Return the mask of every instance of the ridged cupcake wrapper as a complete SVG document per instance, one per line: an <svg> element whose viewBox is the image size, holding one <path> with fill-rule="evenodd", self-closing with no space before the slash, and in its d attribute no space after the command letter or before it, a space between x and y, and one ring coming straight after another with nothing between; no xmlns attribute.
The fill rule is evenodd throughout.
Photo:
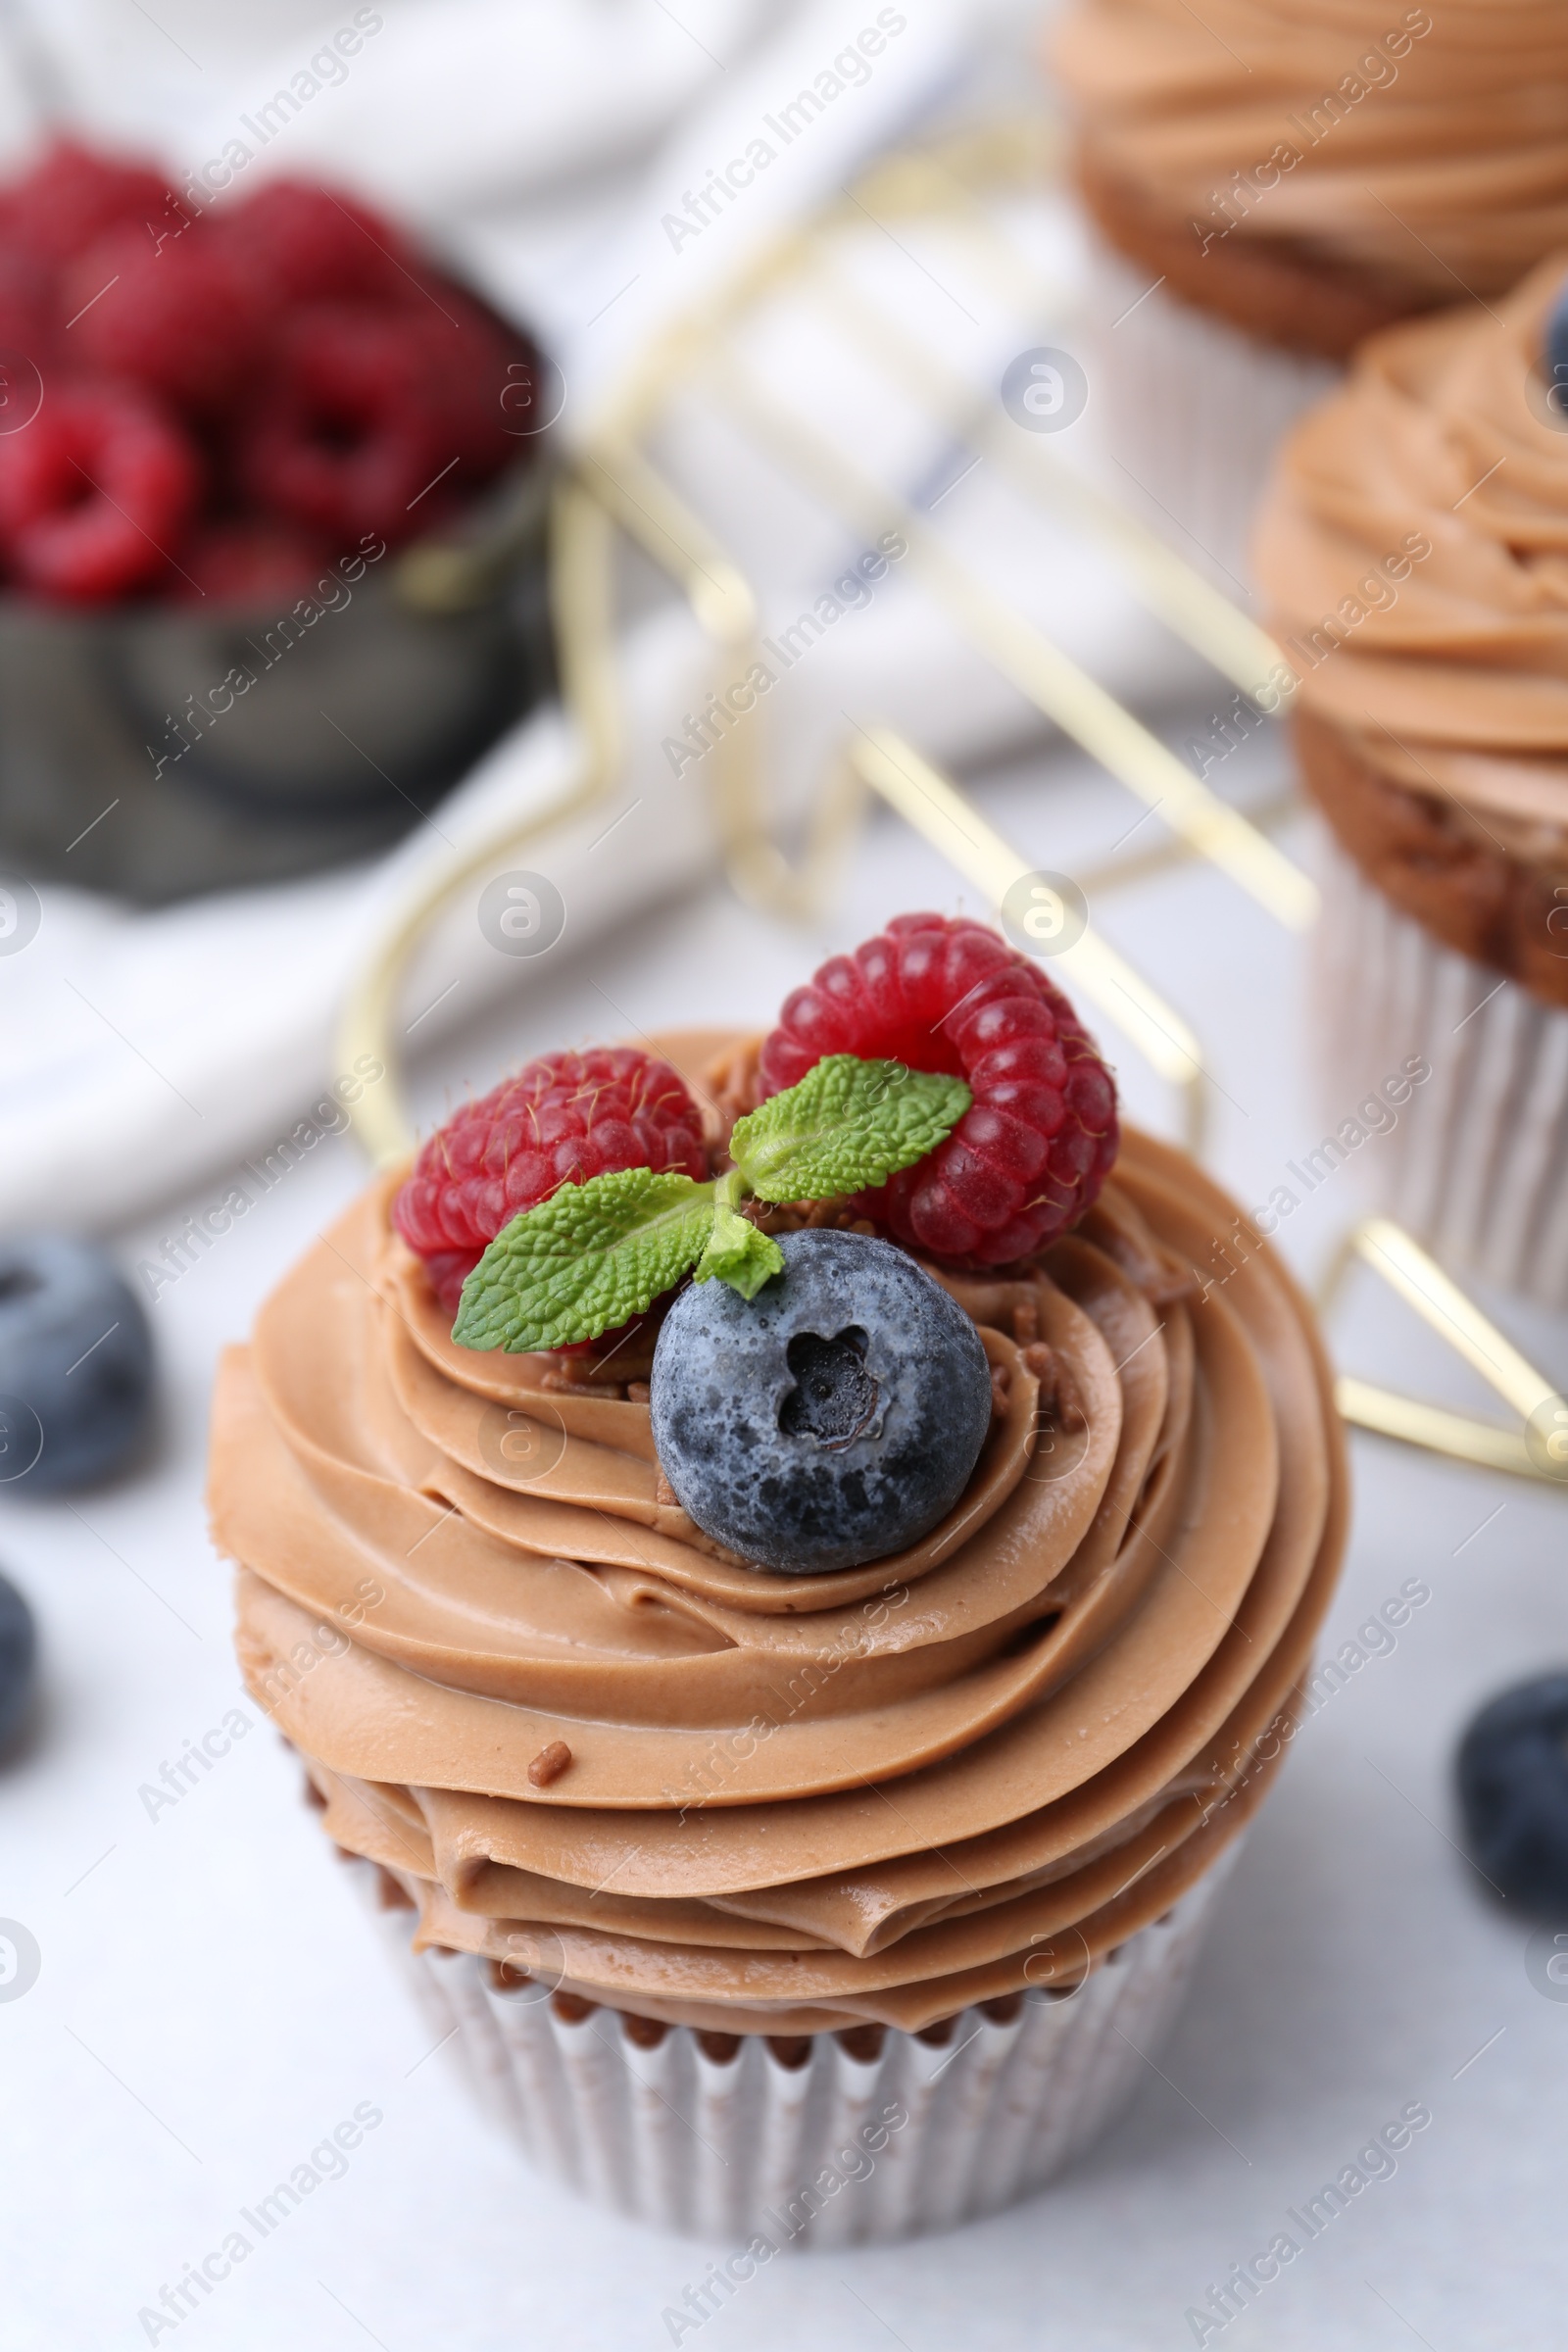
<svg viewBox="0 0 1568 2352"><path fill-rule="evenodd" d="M1151 284L1103 240L1095 237L1090 258L1091 400L1109 491L1221 590L1233 597L1251 580L1249 547L1253 514L1281 440L1305 410L1340 379L1341 370L1332 362L1292 354L1257 340Z"/></svg>
<svg viewBox="0 0 1568 2352"><path fill-rule="evenodd" d="M1352 1072L1370 1092L1411 1055L1425 1055L1433 1074L1398 1111L1398 1125L1357 1155L1377 1203L1434 1250L1487 1280L1556 1308L1568 1306L1568 1012L1544 1004L1515 983L1445 946L1381 893L1329 836L1321 852L1325 903L1314 949L1325 1100L1340 1119L1354 1109L1353 1100L1341 1101Z"/></svg>
<svg viewBox="0 0 1568 2352"><path fill-rule="evenodd" d="M1241 1843L1237 1838L1169 1912L1106 1956L1072 1994L1031 1988L1004 2021L967 2009L939 2042L889 2028L875 2059L857 2056L832 2033L813 2035L805 2064L786 2065L760 2035L744 2035L733 2055L711 2056L696 2032L677 2027L645 2047L646 2028L605 2007L566 2017L541 1984L498 1990L487 1965L468 1953L413 1950L411 1911L379 1907L380 1873L365 1864L355 1873L437 2039L451 2044L486 2113L545 2170L599 2203L658 2226L719 2242L763 2239L772 2250L882 2242L948 2228L1004 2207L1054 2179L1121 2110L1174 2015L1216 1894Z"/></svg>

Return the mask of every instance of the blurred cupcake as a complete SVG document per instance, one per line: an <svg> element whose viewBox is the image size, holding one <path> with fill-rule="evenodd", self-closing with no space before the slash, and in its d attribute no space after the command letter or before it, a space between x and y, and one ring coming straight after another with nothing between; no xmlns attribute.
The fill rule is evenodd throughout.
<svg viewBox="0 0 1568 2352"><path fill-rule="evenodd" d="M1379 1155L1384 1202L1416 1232L1494 1281L1568 1304L1568 413L1560 406L1568 366L1560 308L1568 261L1556 259L1491 310L1470 305L1380 334L1360 352L1346 386L1300 424L1284 447L1258 518L1254 555L1270 616L1300 682L1295 725L1303 779L1328 827L1328 886L1318 947L1321 1037L1336 1095L1421 1056L1432 1072Z"/></svg>
<svg viewBox="0 0 1568 2352"><path fill-rule="evenodd" d="M1568 237L1568 14L1553 0L1464 0L1438 10L1354 0L1218 0L1197 12L1180 0L1074 0L1054 38L1054 63L1076 117L1076 180L1097 233L1093 302L1099 360L1095 385L1116 483L1189 558L1226 586L1245 580L1248 520L1278 438L1368 332L1470 294L1492 302Z"/></svg>
<svg viewBox="0 0 1568 2352"><path fill-rule="evenodd" d="M1340 1560L1347 1501L1340 1436L1311 1314L1265 1245L1185 1156L1117 1128L1110 1078L1062 997L991 931L917 915L822 969L768 1041L682 1036L658 1051L545 1056L430 1139L407 1181L381 1180L286 1279L222 1371L213 1446L215 1532L238 1567L239 1649L249 1687L304 1754L312 1795L487 2106L551 2172L646 2220L741 2241L731 2286L787 2245L886 2239L995 2210L1055 2175L1130 2095L1180 1992L1222 1873L1279 1760ZM619 1287L611 1229L660 1256L639 1286ZM456 1326L439 1298L467 1257Z"/></svg>

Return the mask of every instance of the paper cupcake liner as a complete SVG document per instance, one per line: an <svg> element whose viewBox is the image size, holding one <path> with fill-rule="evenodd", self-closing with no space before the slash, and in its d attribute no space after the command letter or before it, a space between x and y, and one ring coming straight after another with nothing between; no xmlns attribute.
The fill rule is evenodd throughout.
<svg viewBox="0 0 1568 2352"><path fill-rule="evenodd" d="M1178 2006L1217 1891L1242 1843L1238 1837L1168 1913L1105 1956L1072 1993L1039 1989L973 2008L922 2034L891 2030L816 2034L790 2065L760 2035L724 2036L658 2026L529 1984L503 1991L490 1966L469 1953L413 1949L411 1910L383 1906L384 1876L371 1864L355 1873L423 2011L434 2040L454 2050L483 2109L538 2165L599 2203L652 2224L715 2241L763 2239L770 2250L882 2242L954 2226L1003 2208L1055 2179L1126 2105Z"/></svg>
<svg viewBox="0 0 1568 2352"><path fill-rule="evenodd" d="M1097 236L1090 256L1091 404L1109 491L1221 590L1233 597L1252 583L1249 548L1252 518L1280 441L1304 411L1339 380L1342 370L1330 361L1299 356L1259 341L1167 293Z"/></svg>
<svg viewBox="0 0 1568 2352"><path fill-rule="evenodd" d="M1495 1284L1558 1308L1568 1306L1568 1015L1440 942L1375 887L1329 835L1322 850L1324 904L1314 955L1324 1099L1339 1119L1354 1111L1347 1091L1353 1077L1370 1092L1413 1054L1426 1057L1433 1074L1398 1110L1398 1124L1358 1155L1379 1206L1436 1251Z"/></svg>

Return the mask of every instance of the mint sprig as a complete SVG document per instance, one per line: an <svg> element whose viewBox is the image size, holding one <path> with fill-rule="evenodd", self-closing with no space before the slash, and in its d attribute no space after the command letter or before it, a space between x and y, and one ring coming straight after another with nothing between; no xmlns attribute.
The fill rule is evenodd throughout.
<svg viewBox="0 0 1568 2352"><path fill-rule="evenodd" d="M655 1297L673 1285L705 1248L713 1224L711 1189L678 1173L658 1173L645 1168L607 1173L583 1185L564 1184L547 1201L514 1219L490 1245L464 1286L453 1339L464 1347L514 1351L558 1348L612 1329L648 1307Z"/></svg>
<svg viewBox="0 0 1568 2352"><path fill-rule="evenodd" d="M710 1233L694 1272L694 1280L723 1279L750 1300L768 1279L783 1270L785 1261L778 1243L740 1213L740 1202L744 1196L745 1178L738 1166L716 1181L713 1196L713 1219Z"/></svg>
<svg viewBox="0 0 1568 2352"><path fill-rule="evenodd" d="M735 1168L710 1183L646 1168L617 1171L562 1187L544 1203L517 1216L496 1237L465 1283L452 1339L465 1348L521 1352L555 1349L596 1338L642 1312L691 1267L697 1280L723 1279L748 1299L784 1265L779 1246L740 1212L748 1195L778 1203L822 1200L872 1189L936 1148L973 1100L962 1080L843 1054L823 1059L800 1082L737 1122L730 1142Z"/></svg>
<svg viewBox="0 0 1568 2352"><path fill-rule="evenodd" d="M973 1100L965 1083L952 1076L914 1071L900 1062L839 1054L820 1060L798 1085L771 1099L735 1123L730 1153L759 1198L779 1203L829 1199L875 1188L936 1148Z"/></svg>

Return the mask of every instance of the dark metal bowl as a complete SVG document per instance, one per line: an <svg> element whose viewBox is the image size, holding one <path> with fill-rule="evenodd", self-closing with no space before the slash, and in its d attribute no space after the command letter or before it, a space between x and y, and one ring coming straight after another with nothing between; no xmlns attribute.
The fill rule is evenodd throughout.
<svg viewBox="0 0 1568 2352"><path fill-rule="evenodd" d="M413 826L552 684L546 548L550 465L536 449L472 512L462 536L425 541L380 557L331 592L335 604L306 622L296 607L204 609L151 604L84 612L0 598L0 865L154 906L211 890L280 880L382 851Z"/></svg>

